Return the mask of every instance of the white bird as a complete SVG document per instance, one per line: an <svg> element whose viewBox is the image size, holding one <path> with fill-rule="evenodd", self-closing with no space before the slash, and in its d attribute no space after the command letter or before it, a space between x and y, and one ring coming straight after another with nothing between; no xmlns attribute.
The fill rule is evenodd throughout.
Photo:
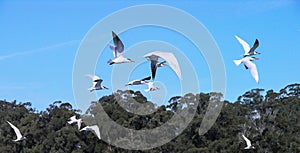
<svg viewBox="0 0 300 153"><path fill-rule="evenodd" d="M101 139L100 131L98 126L96 125L92 125L94 126L87 126L81 129L80 131L89 131L93 130L99 139Z"/></svg>
<svg viewBox="0 0 300 153"><path fill-rule="evenodd" d="M150 80L151 78L151 76L148 77L144 78L140 80L134 80L129 82L124 86L133 85L138 85L147 83L148 81L145 80Z"/></svg>
<svg viewBox="0 0 300 153"><path fill-rule="evenodd" d="M242 136L244 140L245 140L247 145L244 149L255 149L254 145L253 147L250 140L243 135Z"/></svg>
<svg viewBox="0 0 300 153"><path fill-rule="evenodd" d="M256 65L252 62L250 61L258 60L258 58L252 57L245 57L239 60L234 60L234 62L237 66L241 64L242 62L247 70L248 69L249 69L251 74L254 79L255 79L256 83L259 83L259 77Z"/></svg>
<svg viewBox="0 0 300 153"><path fill-rule="evenodd" d="M110 49L112 50L114 57L114 58L112 61L111 59L108 61L109 65L115 64L126 63L133 62L135 61L128 58L126 58L123 56L124 50L124 45L118 36L112 31L112 34L114 45L111 45L110 43Z"/></svg>
<svg viewBox="0 0 300 153"><path fill-rule="evenodd" d="M148 89L143 90L146 92L152 91L159 90L159 88L154 86L153 83L154 82L147 82L146 84L148 85Z"/></svg>
<svg viewBox="0 0 300 153"><path fill-rule="evenodd" d="M259 42L258 39L256 39L254 44L253 45L251 49L249 45L249 44L243 40L239 37L235 35L235 37L243 47L244 51L245 51L244 56L244 57L249 56L255 55L257 54L261 54L262 53L258 52L254 50L259 46Z"/></svg>
<svg viewBox="0 0 300 153"><path fill-rule="evenodd" d="M7 120L8 123L13 129L17 137L18 138L12 141L18 142L17 141L25 140L26 138L24 135L23 137L19 129L11 123L8 121Z"/></svg>
<svg viewBox="0 0 300 153"><path fill-rule="evenodd" d="M175 72L180 79L181 81L182 79L182 77L180 68L177 60L173 53L168 52L164 52L156 51L154 52L149 53L145 55L144 56L144 57L151 61L151 65L152 79L153 80L155 79L156 71L157 68L162 66L166 66L165 62L168 62L170 66ZM165 61L160 63L158 63L158 58L163 58Z"/></svg>
<svg viewBox="0 0 300 153"><path fill-rule="evenodd" d="M82 121L82 119L76 119L76 115L75 115L71 117L70 116L70 121L68 121L68 124L72 124L76 122L78 127L78 131L80 129Z"/></svg>
<svg viewBox="0 0 300 153"><path fill-rule="evenodd" d="M93 80L93 86L88 89L91 93L92 91L97 90L107 90L110 89L106 87L101 85L101 83L104 81L98 77L99 76L88 74L85 75Z"/></svg>

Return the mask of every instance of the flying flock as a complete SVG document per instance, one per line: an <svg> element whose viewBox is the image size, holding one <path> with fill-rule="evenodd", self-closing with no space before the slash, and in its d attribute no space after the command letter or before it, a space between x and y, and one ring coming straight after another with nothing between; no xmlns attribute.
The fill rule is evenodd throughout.
<svg viewBox="0 0 300 153"><path fill-rule="evenodd" d="M167 66L167 62L171 68L175 71L180 80L182 80L182 76L180 68L177 60L173 53L169 52L154 51L143 56L149 61L150 61L151 75L142 79L138 79L128 82L125 86L141 85L145 84L148 85L148 89L144 89L145 92L155 91L160 89L154 86L152 82L148 81L150 80L154 81L156 74L158 68L162 67ZM259 41L256 39L252 47L250 48L249 44L236 35L235 37L242 46L244 50L243 58L237 60L233 60L233 61L237 67L243 62L245 69L249 70L256 83L259 83L259 78L257 68L255 64L251 61L254 61L260 59L253 56L261 53L255 50L259 45ZM110 59L107 63L110 65L116 64L136 62L129 58L124 57L124 45L120 38L112 31L113 41L114 45L110 44L109 47L113 53L114 59ZM76 116L72 116L67 123L70 124L77 123L78 131L93 131L99 139L101 139L99 127L97 125L87 126L81 129L82 119L76 119ZM86 77L92 78L92 87L88 88L89 91L92 92L96 90L107 90L110 89L102 85L103 80L99 77L95 75L90 74L86 74ZM17 137L14 141L16 142L27 139L22 135L19 129L7 120L8 123L14 131ZM241 136L245 141L247 145L244 149L253 149L256 148L252 145L250 140L243 135ZM165 61L159 61L159 59L163 59Z"/></svg>

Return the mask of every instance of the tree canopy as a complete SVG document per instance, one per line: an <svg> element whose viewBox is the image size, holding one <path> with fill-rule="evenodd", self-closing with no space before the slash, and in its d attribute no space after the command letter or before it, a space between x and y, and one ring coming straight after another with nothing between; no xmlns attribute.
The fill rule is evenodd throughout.
<svg viewBox="0 0 300 153"><path fill-rule="evenodd" d="M211 97L220 93L205 93L191 94L173 97L169 100L167 105L157 106L148 100L138 91L118 91L111 95L101 97L98 101L91 102L91 106L86 113L90 115L83 121L82 127L86 126L89 116L101 115L101 113L106 113L109 118L119 125L130 129L139 130L152 129L161 126L171 119L176 113L187 110L188 106L193 106L193 103L187 102L186 98L192 98L199 103L194 116L182 133L172 128L171 134L176 136L173 140L161 146L147 150L127 150L111 145L103 140L99 140L92 132L80 132L76 126L67 124L68 119L73 115L80 116L80 110L73 109L71 104L67 102L56 101L51 104L43 111L39 111L33 108L30 102L19 103L16 101L8 102L4 100L0 101L0 152L7 153L23 152L26 153L31 152L35 153L44 152L66 153L111 152L130 152L137 153L144 152L148 153L167 152L185 152L189 153L204 152L214 152L224 153L233 152L237 153L241 152L245 152L244 148L246 144L242 137L242 134L246 135L252 142L255 147L255 150L247 150L247 152L300 152L300 105L300 84L292 84L285 87L278 92L272 90L254 89L247 91L234 102L224 101L215 102L216 105L223 103L223 107L216 121L213 125L206 133L199 135L199 128L209 105ZM11 141L17 137L13 130L6 121L9 121L19 128L22 133L28 138L19 142ZM134 145L139 145L138 139L132 134L130 140L126 137L116 140L122 143L130 143ZM102 129L108 128L105 121L101 121L99 128ZM111 135L109 139L114 140L113 134L115 129L111 127L110 131ZM139 104L147 105L146 109L139 108ZM146 114L142 114L130 113L140 111ZM122 101L122 106L116 101ZM124 135L130 135L130 133L124 133ZM108 136L103 133L103 137Z"/></svg>

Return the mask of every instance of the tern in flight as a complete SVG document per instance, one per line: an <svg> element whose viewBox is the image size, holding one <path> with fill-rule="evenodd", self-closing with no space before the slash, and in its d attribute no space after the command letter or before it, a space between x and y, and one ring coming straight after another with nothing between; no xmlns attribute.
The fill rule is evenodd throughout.
<svg viewBox="0 0 300 153"><path fill-rule="evenodd" d="M140 80L135 80L128 82L125 86L131 85L135 85L146 84L148 81L145 80L150 80L151 78L151 76L148 77L144 78Z"/></svg>
<svg viewBox="0 0 300 153"><path fill-rule="evenodd" d="M80 129L82 121L82 119L76 119L76 115L75 115L71 117L70 116L70 121L68 121L68 124L72 124L76 122L78 127L78 131Z"/></svg>
<svg viewBox="0 0 300 153"><path fill-rule="evenodd" d="M99 76L88 74L85 75L93 80L93 86L88 89L91 93L92 91L97 90L107 90L110 89L106 87L101 85L101 83L104 81L98 77Z"/></svg>
<svg viewBox="0 0 300 153"><path fill-rule="evenodd" d="M154 80L156 75L156 71L158 67L166 66L165 62L166 64L166 61L175 72L180 79L181 81L182 79L182 77L180 68L177 60L173 53L168 52L164 52L156 51L154 52L149 53L145 55L144 56L144 57L151 61L151 68L152 76L152 80ZM165 60L165 61L158 63L158 59L161 58Z"/></svg>
<svg viewBox="0 0 300 153"><path fill-rule="evenodd" d="M250 140L243 135L242 136L244 140L245 140L247 145L244 149L254 149L256 148L252 145Z"/></svg>
<svg viewBox="0 0 300 153"><path fill-rule="evenodd" d="M115 44L113 45L110 44L110 49L112 50L114 57L114 58L112 61L111 59L108 61L109 65L115 64L126 63L133 62L135 61L128 58L126 58L123 56L124 50L124 45L118 36L112 31L113 43Z"/></svg>
<svg viewBox="0 0 300 153"><path fill-rule="evenodd" d="M7 120L8 123L13 129L17 137L18 138L12 141L18 142L17 141L25 140L26 138L24 135L23 137L19 129L11 123L8 121Z"/></svg>
<svg viewBox="0 0 300 153"><path fill-rule="evenodd" d="M255 79L256 83L259 83L259 77L256 65L251 61L258 60L258 58L252 57L245 57L239 60L234 60L234 62L237 66L241 64L242 62L247 70L248 68L253 78Z"/></svg>
<svg viewBox="0 0 300 153"><path fill-rule="evenodd" d="M259 46L259 42L258 39L256 39L254 44L253 45L251 49L249 45L249 44L243 40L239 37L235 35L235 37L243 47L244 51L245 51L244 56L244 57L249 56L255 55L257 54L261 54L262 53L258 52L254 50Z"/></svg>

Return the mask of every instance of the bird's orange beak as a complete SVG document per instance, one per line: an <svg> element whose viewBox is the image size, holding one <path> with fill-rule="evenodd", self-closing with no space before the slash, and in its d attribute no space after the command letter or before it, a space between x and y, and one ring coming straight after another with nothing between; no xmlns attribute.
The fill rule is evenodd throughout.
<svg viewBox="0 0 300 153"><path fill-rule="evenodd" d="M254 60L259 60L259 58L254 58Z"/></svg>
<svg viewBox="0 0 300 153"><path fill-rule="evenodd" d="M134 60L130 60L130 62L136 62Z"/></svg>

